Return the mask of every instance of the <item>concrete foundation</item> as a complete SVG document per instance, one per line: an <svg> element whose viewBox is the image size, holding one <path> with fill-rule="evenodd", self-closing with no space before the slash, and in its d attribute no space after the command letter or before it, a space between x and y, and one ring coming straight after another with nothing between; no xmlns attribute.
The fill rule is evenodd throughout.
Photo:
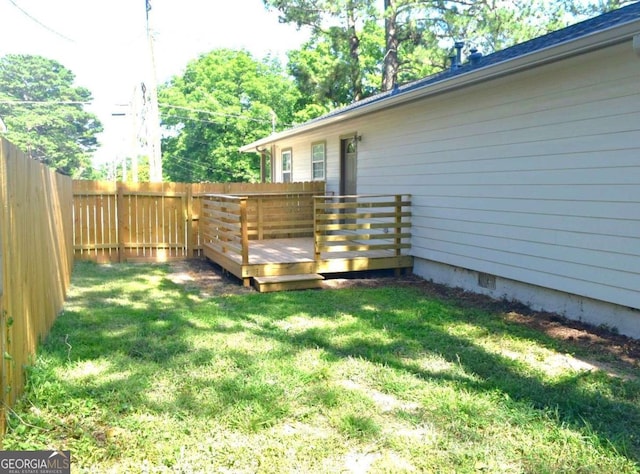
<svg viewBox="0 0 640 474"><path fill-rule="evenodd" d="M534 310L556 313L568 318L597 326L603 325L619 333L633 338L640 339L640 310L621 306L589 298L495 276L432 261L415 258L413 272L424 279L473 292L487 295L497 299L515 300L524 304Z"/></svg>

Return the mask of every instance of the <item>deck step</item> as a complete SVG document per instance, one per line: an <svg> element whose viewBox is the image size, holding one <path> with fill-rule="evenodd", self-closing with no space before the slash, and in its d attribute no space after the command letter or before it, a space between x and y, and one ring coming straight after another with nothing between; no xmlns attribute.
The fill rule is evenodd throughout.
<svg viewBox="0 0 640 474"><path fill-rule="evenodd" d="M307 274L286 275L254 277L254 285L259 292L269 292L306 289L320 288L324 277L318 274L311 273Z"/></svg>

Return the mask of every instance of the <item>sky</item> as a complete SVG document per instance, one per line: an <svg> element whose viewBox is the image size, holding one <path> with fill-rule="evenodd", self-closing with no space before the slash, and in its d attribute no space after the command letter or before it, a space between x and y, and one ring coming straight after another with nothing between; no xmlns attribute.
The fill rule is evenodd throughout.
<svg viewBox="0 0 640 474"><path fill-rule="evenodd" d="M106 129L99 139L102 145L95 158L96 164L114 159L123 154L131 137L127 127L131 124L125 117L111 115L122 112L122 104L130 103L136 84L144 80L148 55L145 0L0 0L0 57L9 54L29 54L40 55L59 62L76 75L75 85L89 88L95 100L87 109L97 115ZM202 54L217 48L248 49L257 59L272 54L284 59L286 51L297 48L306 38L306 34L289 25L279 24L277 12L266 12L261 0L151 0L150 25L153 33L157 80L162 83L183 72L187 63Z"/></svg>

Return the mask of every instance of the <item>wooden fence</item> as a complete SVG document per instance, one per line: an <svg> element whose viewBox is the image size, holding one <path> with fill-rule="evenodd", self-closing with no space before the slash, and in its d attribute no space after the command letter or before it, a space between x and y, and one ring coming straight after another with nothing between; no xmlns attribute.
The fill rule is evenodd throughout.
<svg viewBox="0 0 640 474"><path fill-rule="evenodd" d="M30 363L40 340L44 338L62 308L70 282L73 261L71 204L72 200L72 179L55 173L45 166L28 158L10 143L0 137L0 354L1 360L0 385L2 404L0 408L0 441L5 430L6 410L11 407L23 390L25 379L24 367Z"/></svg>
<svg viewBox="0 0 640 474"><path fill-rule="evenodd" d="M25 386L25 366L31 363L39 342L45 337L62 308L70 282L74 258L102 262L127 261L160 261L201 256L203 238L199 222L203 197L213 193L236 194L264 194L260 209L270 210L270 216L251 231L257 236L274 229L275 215L279 215L280 224L294 229L297 223L280 219L290 211L270 198L268 194L295 192L311 195L324 193L324 183L254 184L237 183L221 184L150 183L132 184L89 181L74 181L27 157L10 143L0 137L0 391L0 445L6 426L6 410L12 406Z"/></svg>
<svg viewBox="0 0 640 474"><path fill-rule="evenodd" d="M255 201L261 210L272 209L270 216L251 231L257 235L266 230L273 229L274 222L281 222L287 212L276 199L270 199L269 195L292 193L324 194L324 182L251 184L247 183L205 183L199 184L177 183L122 183L87 181L73 181L73 246L76 259L103 262L132 261L164 261L202 256L203 238L200 223L203 197L213 194L240 195L262 195L263 199ZM248 212L258 213L258 208L252 208ZM311 219L312 205L309 200L309 213ZM288 226L297 225L291 221ZM276 220L274 212L279 213Z"/></svg>

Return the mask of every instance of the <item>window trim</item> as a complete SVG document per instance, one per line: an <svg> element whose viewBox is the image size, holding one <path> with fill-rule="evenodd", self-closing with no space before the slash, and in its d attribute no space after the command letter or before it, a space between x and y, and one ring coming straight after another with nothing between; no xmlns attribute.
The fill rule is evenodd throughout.
<svg viewBox="0 0 640 474"><path fill-rule="evenodd" d="M284 183L289 182L293 182L293 175L292 171L293 167L293 157L292 148L289 147L281 150L281 166L280 166L282 181ZM285 170L285 157L288 153L289 159L289 170ZM285 181L285 174L289 174L289 181Z"/></svg>
<svg viewBox="0 0 640 474"><path fill-rule="evenodd" d="M311 175L312 181L322 181L326 180L326 164L327 160L326 158L327 154L327 150L326 141L322 140L323 141L312 142L311 145ZM316 161L314 155L314 147L319 146L317 145L322 145L323 156L322 157L322 177L318 177L314 176L314 164L318 163L321 161Z"/></svg>

